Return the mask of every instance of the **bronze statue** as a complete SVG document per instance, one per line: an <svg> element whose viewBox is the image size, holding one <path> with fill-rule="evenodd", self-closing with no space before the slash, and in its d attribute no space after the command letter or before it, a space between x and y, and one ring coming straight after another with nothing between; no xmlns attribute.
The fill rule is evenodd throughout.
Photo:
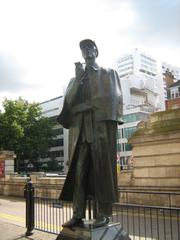
<svg viewBox="0 0 180 240"><path fill-rule="evenodd" d="M116 164L116 140L117 124L122 124L122 95L120 83L118 75L116 71L111 69L106 69L98 66L95 60L98 55L98 49L95 43L91 39L86 39L80 42L80 47L82 55L85 60L85 65L79 62L75 63L75 69L76 77L71 79L66 91L63 108L58 118L58 122L64 127L69 129L69 170L60 196L60 200L69 201L73 201L73 217L62 226L66 227L70 227L84 224L82 220L85 216L86 201L89 196L93 196L97 206L97 216L93 225L100 226L107 224L112 213L112 203L117 201L117 187Z"/></svg>

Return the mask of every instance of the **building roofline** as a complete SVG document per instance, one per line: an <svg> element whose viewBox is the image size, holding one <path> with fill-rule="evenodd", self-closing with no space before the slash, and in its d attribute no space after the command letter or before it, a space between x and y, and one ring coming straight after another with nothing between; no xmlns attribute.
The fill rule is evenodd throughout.
<svg viewBox="0 0 180 240"><path fill-rule="evenodd" d="M39 104L42 104L47 103L53 101L57 99L59 99L63 97L63 96L64 95L53 98L49 100L44 101Z"/></svg>

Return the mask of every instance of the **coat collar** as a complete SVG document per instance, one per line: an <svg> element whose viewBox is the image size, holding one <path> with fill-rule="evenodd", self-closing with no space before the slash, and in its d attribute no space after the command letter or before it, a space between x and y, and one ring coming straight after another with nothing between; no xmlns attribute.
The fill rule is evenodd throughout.
<svg viewBox="0 0 180 240"><path fill-rule="evenodd" d="M99 67L97 63L94 63L94 65L87 67L87 65L85 69L92 69L96 71L98 71L100 67Z"/></svg>

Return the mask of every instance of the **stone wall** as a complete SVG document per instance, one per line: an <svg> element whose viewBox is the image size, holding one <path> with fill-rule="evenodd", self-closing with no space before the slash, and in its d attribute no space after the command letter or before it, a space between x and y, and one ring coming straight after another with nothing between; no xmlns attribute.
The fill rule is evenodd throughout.
<svg viewBox="0 0 180 240"><path fill-rule="evenodd" d="M133 165L132 180L134 186L153 186L161 188L162 187L175 187L180 190L180 128L180 109L176 109L168 111L159 112L152 114L148 122L140 126L138 130L132 137L129 142L132 144L133 148L134 161Z"/></svg>
<svg viewBox="0 0 180 240"><path fill-rule="evenodd" d="M32 173L31 175L31 179L36 190L36 196L43 197L48 197L52 198L57 199L61 191L65 178L63 177L44 177L44 173ZM16 174L9 174L11 175L6 175L5 178L0 178L0 195L11 196L24 197L24 188L26 184L29 177L23 177L19 176Z"/></svg>
<svg viewBox="0 0 180 240"><path fill-rule="evenodd" d="M56 199L59 197L62 187L64 183L65 178L63 177L40 177L42 178L37 178L36 183L38 187L36 191L36 194L39 196L43 196L50 197Z"/></svg>
<svg viewBox="0 0 180 240"><path fill-rule="evenodd" d="M0 195L11 196L23 197L24 195L24 187L27 181L27 178L25 177L19 177L8 175L7 174L5 178L0 178Z"/></svg>
<svg viewBox="0 0 180 240"><path fill-rule="evenodd" d="M147 122L140 122L138 129L134 134L129 141L132 145L134 158L133 163L133 169L125 172L120 172L118 181L120 188L129 191L134 191L134 193L122 194L120 195L121 201L127 201L128 196L128 203L142 203L152 205L153 203L167 205L171 204L174 206L180 206L180 109L176 109L172 110L160 112L152 114ZM146 192L155 192L155 194L146 194ZM167 194L158 194L162 192L167 192ZM172 195L174 193L179 193L179 195ZM172 194L168 194L170 191Z"/></svg>

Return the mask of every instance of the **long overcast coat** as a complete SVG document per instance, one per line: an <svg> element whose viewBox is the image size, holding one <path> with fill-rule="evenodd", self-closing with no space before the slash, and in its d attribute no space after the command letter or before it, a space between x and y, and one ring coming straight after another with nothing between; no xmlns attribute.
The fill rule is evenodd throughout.
<svg viewBox="0 0 180 240"><path fill-rule="evenodd" d="M60 197L61 200L72 201L73 199L74 186L76 170L76 164L77 160L76 153L78 145L78 141L82 125L82 112L91 109L93 113L96 124L103 124L108 122L108 126L118 126L117 123L122 124L122 95L120 81L117 72L111 69L106 69L99 67L89 75L89 82L91 94L91 100L88 102L80 104L76 104L76 98L78 93L79 83L75 78L71 79L66 91L63 108L58 118L58 122L65 128L69 129L69 169ZM96 133L103 141L108 142L109 148L108 152L111 157L106 159L106 156L99 158L97 157L93 162L93 176L95 184L94 187L94 193L97 200L101 202L115 202L117 198L117 187L116 164L116 132L111 131L111 127L110 127L107 134L104 134L97 131ZM87 185L87 196L89 190Z"/></svg>

